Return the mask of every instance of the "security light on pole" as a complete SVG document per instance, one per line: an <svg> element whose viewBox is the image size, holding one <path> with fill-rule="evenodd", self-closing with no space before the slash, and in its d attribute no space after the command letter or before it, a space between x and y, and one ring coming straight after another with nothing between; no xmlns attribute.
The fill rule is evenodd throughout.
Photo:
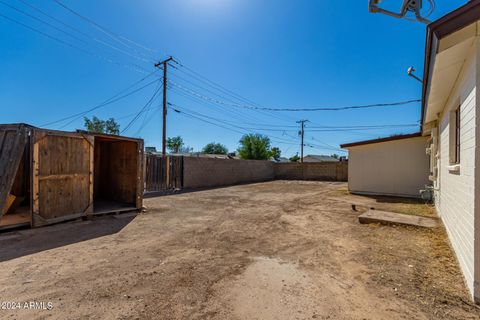
<svg viewBox="0 0 480 320"><path fill-rule="evenodd" d="M403 2L399 12L395 12L390 10L385 9L379 6L382 0L369 0L369 12L374 13L380 13L388 15L392 17L399 18L403 18L413 20L406 14L411 13L415 16L414 20L427 24L431 23L427 18L434 11L435 7L435 0L427 0L431 6L426 13L422 16L423 0L403 0Z"/></svg>

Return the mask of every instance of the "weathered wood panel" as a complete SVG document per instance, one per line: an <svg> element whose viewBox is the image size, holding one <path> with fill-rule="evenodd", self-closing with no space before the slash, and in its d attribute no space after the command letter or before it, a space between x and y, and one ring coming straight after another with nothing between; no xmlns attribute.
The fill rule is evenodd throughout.
<svg viewBox="0 0 480 320"><path fill-rule="evenodd" d="M183 188L184 180L184 157L180 156L168 156L164 157L155 155L145 155L145 191L148 192L163 191L173 189L179 189Z"/></svg>
<svg viewBox="0 0 480 320"><path fill-rule="evenodd" d="M18 169L22 159L27 142L28 136L27 128L23 125L18 125L14 126L0 126L0 219L4 212L4 205L9 193L10 193L13 186Z"/></svg>
<svg viewBox="0 0 480 320"><path fill-rule="evenodd" d="M55 221L62 218L86 213L91 206L91 200L90 187L92 170L90 160L93 149L89 141L80 135L67 135L51 134L43 132L37 132L35 136L34 159L35 163L34 168L34 213L40 218L35 221L37 225L49 223L49 219Z"/></svg>

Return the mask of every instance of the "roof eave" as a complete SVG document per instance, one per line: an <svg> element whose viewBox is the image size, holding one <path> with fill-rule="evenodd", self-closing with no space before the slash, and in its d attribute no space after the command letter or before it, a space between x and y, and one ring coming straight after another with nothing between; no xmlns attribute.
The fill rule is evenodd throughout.
<svg viewBox="0 0 480 320"><path fill-rule="evenodd" d="M439 40L471 24L480 19L480 0L472 0L472 1L437 20L427 26L425 53L424 73L422 91L421 127L421 132L423 132L427 106L426 106L429 94L431 83L431 75L433 71L436 53L437 53Z"/></svg>

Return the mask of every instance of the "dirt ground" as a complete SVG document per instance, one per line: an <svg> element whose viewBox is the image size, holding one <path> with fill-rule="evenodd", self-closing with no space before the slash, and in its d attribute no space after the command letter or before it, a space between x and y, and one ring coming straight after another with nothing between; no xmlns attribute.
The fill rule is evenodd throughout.
<svg viewBox="0 0 480 320"><path fill-rule="evenodd" d="M480 319L480 309L471 303L456 261L450 249L443 229L425 230L413 228L358 224L357 216L369 207L417 211L431 216L430 207L421 204L349 195L344 183L275 181L271 182L172 195L147 199L148 212L137 216L122 215L64 224L33 230L19 231L0 235L0 301L5 302L37 302L36 309L0 310L0 319L419 319ZM42 310L41 302L53 304L50 310ZM351 203L358 204L359 212L351 211Z"/></svg>

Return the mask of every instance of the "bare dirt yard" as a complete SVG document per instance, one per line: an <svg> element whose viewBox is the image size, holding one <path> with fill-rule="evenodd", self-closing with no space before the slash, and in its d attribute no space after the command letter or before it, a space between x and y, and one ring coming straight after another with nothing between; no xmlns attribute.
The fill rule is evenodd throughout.
<svg viewBox="0 0 480 320"><path fill-rule="evenodd" d="M111 216L31 230L0 234L0 300L4 302L52 302L52 310L0 310L0 319L420 319L480 319L480 309L471 303L457 264L442 228L433 230L375 225L360 225L357 219L359 214L371 207L428 215L434 214L429 206L408 201L348 195L345 183L276 181L146 199L148 212L137 216ZM351 203L356 203L359 211L352 211Z"/></svg>

